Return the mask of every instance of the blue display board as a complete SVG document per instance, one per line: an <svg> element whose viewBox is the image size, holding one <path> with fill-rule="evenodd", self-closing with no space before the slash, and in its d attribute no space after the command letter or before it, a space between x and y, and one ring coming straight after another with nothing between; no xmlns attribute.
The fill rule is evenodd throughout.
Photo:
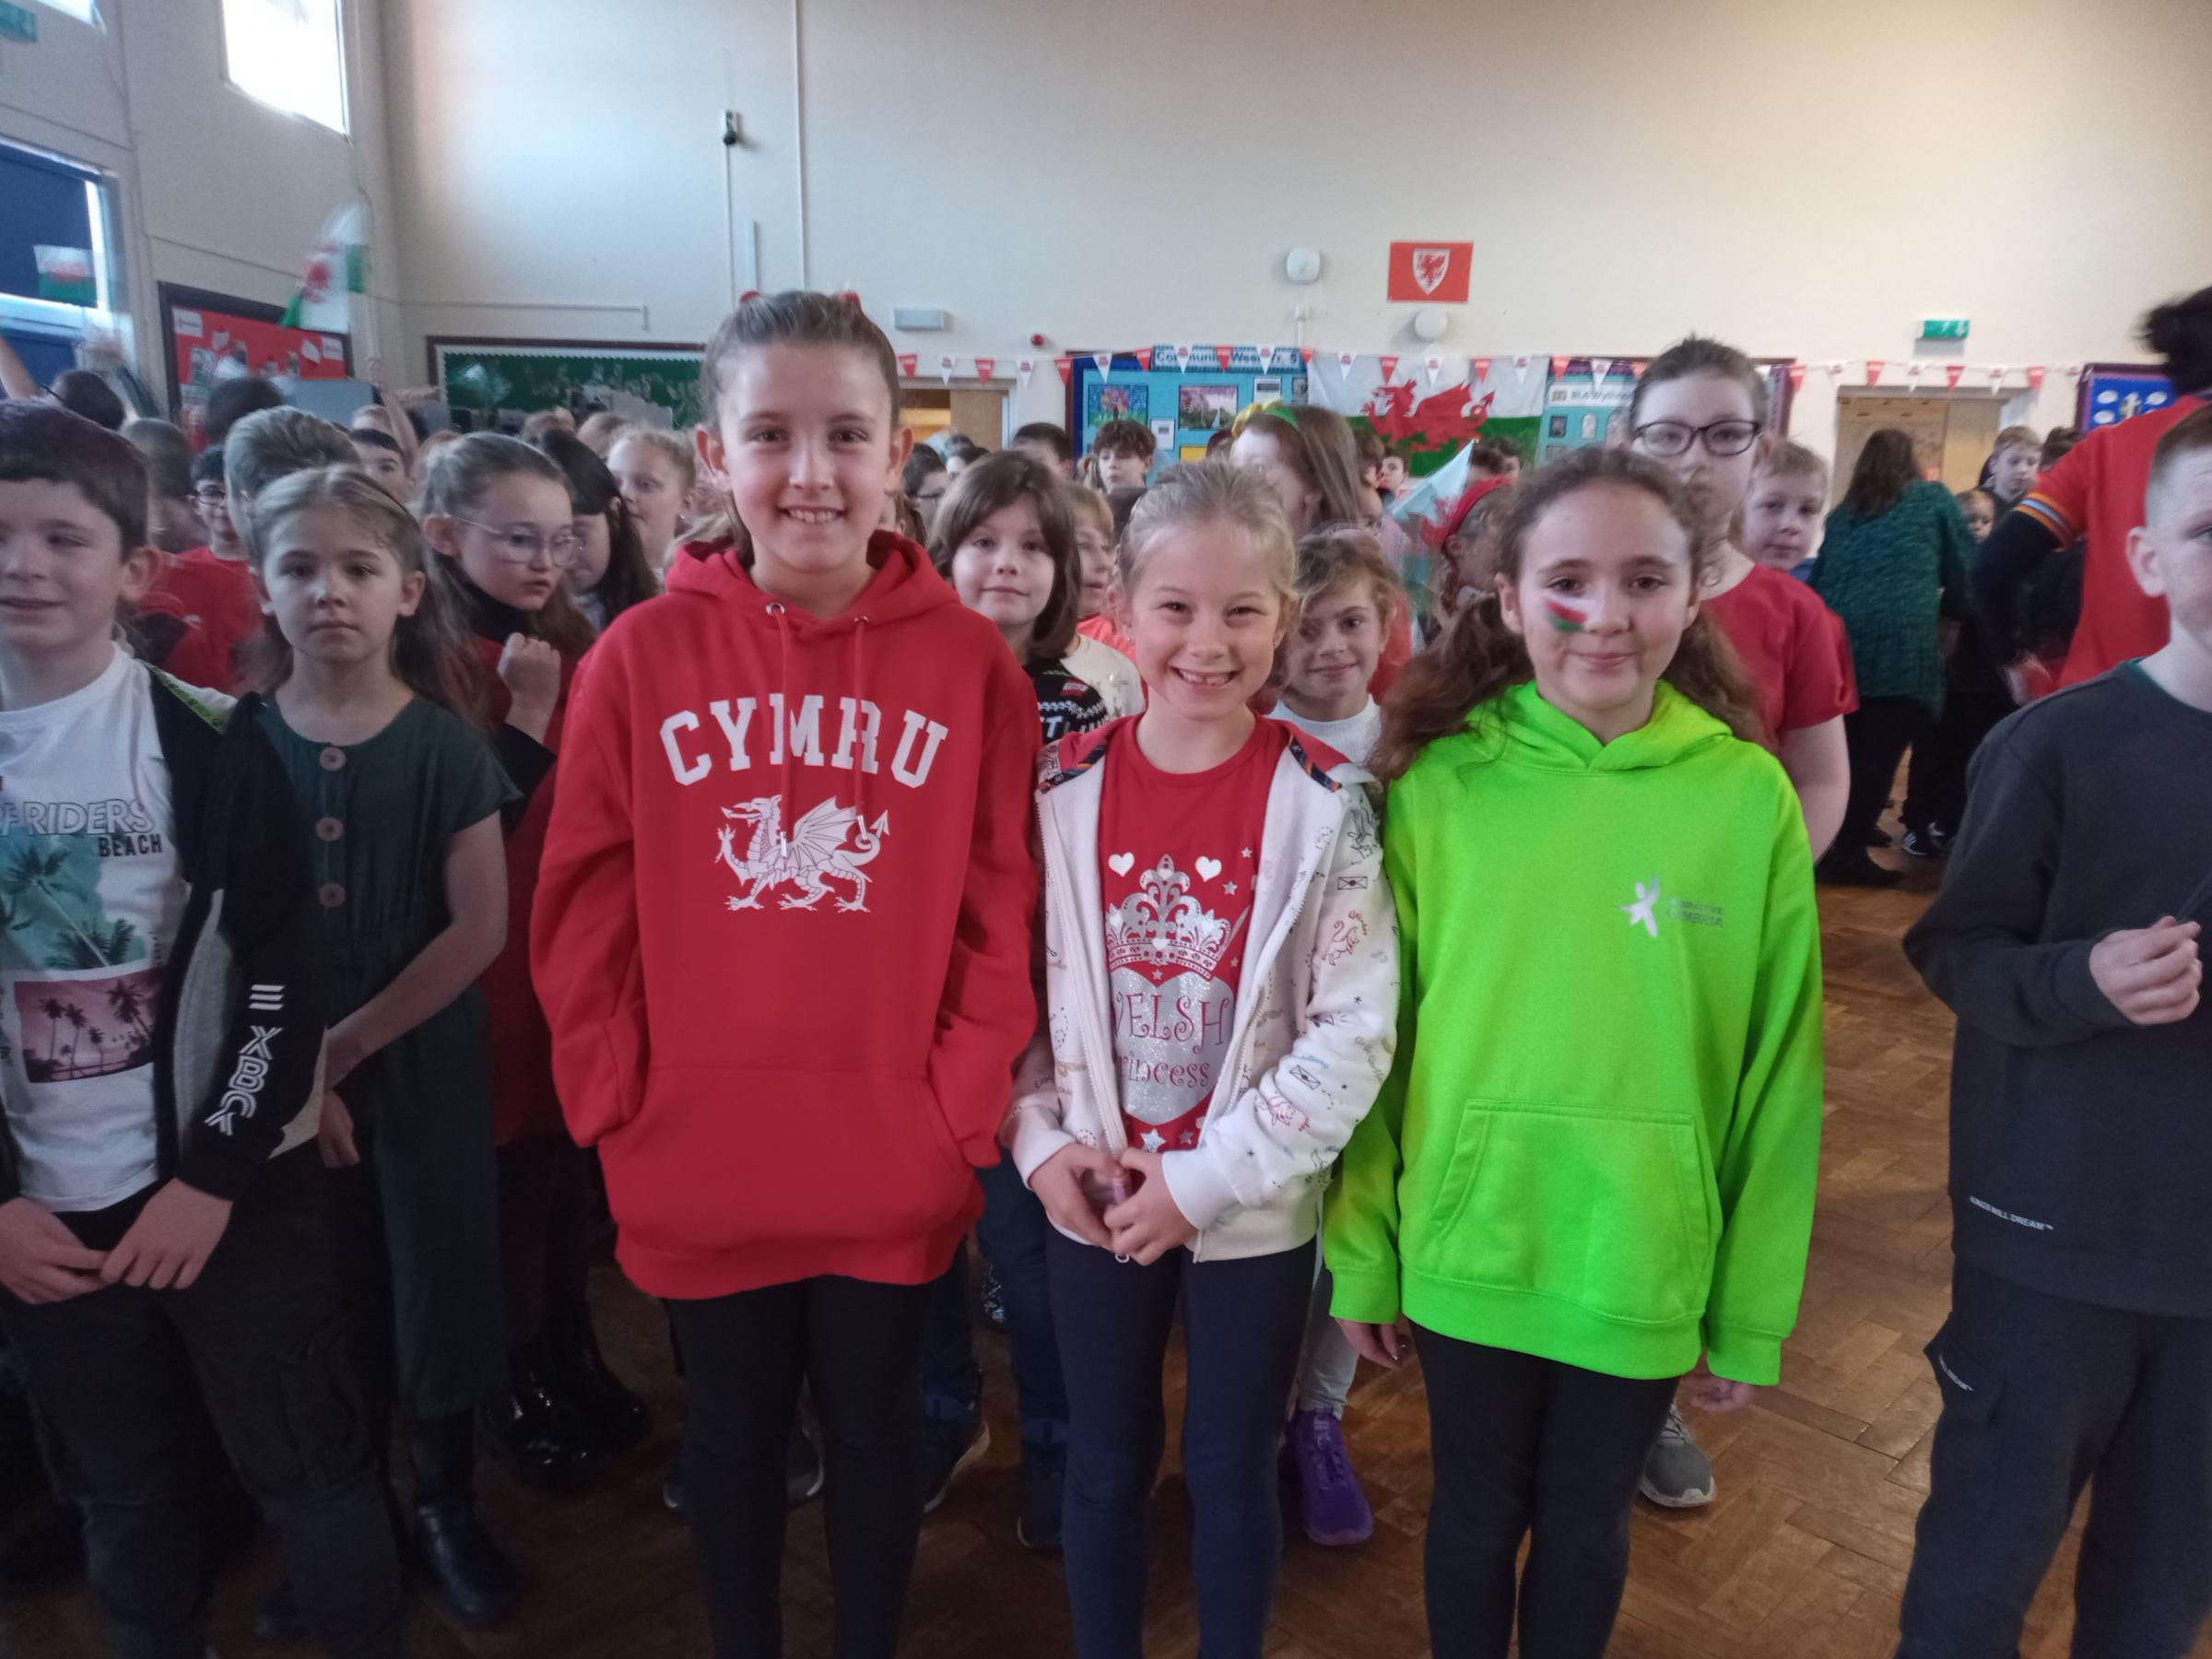
<svg viewBox="0 0 2212 1659"><path fill-rule="evenodd" d="M1213 345L1194 347L1186 369L1179 368L1174 346L1154 347L1148 370L1134 351L1112 354L1110 371L1100 374L1095 352L1074 354L1068 387L1067 425L1077 456L1088 452L1097 429L1110 419L1133 419L1150 427L1156 438L1155 471L1186 458L1202 458L1208 440L1230 425L1238 411L1253 402L1305 402L1308 387L1304 361L1296 348L1280 347L1262 365L1255 347L1235 347L1224 369Z"/></svg>
<svg viewBox="0 0 2212 1659"><path fill-rule="evenodd" d="M2097 428L2112 426L2135 416L2171 406L2175 394L2171 383L2157 366L2108 363L2085 364L2077 398L2077 423L2085 433Z"/></svg>

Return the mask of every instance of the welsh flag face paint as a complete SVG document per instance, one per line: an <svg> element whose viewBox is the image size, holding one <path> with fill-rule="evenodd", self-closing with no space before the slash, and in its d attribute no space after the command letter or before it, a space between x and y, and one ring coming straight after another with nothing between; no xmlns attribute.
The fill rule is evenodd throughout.
<svg viewBox="0 0 2212 1659"><path fill-rule="evenodd" d="M1594 600L1581 596L1547 593L1543 598L1547 618L1555 631L1565 634L1586 631L1596 606Z"/></svg>

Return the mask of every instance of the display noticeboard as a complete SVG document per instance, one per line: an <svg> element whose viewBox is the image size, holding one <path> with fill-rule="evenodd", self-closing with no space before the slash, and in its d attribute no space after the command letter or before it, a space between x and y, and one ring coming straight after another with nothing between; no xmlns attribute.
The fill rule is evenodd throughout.
<svg viewBox="0 0 2212 1659"><path fill-rule="evenodd" d="M349 335L282 325L283 308L219 293L163 283L158 294L173 400L180 422L195 443L200 441L201 410L218 380L241 372L275 379L339 381L351 377L351 344Z"/></svg>
<svg viewBox="0 0 2212 1659"><path fill-rule="evenodd" d="M452 408L480 429L516 425L532 412L547 408L596 406L645 425L684 428L700 421L699 385L703 346L434 336L429 340L429 377Z"/></svg>
<svg viewBox="0 0 2212 1659"><path fill-rule="evenodd" d="M2113 426L2132 417L2169 406L2175 396L2172 385L2159 366L2114 363L2086 363L2077 392L2077 424L2085 434L2097 428Z"/></svg>
<svg viewBox="0 0 2212 1659"><path fill-rule="evenodd" d="M1240 410L1255 402L1304 402L1307 394L1307 371L1297 349L1277 348L1264 366L1254 347L1235 347L1223 367L1217 347L1204 345L1187 350L1188 369L1178 368L1178 348L1164 345L1151 348L1149 366L1135 353L1074 353L1068 386L1068 426L1077 457L1088 452L1096 430L1110 419L1132 419L1149 427L1156 438L1155 468L1204 458L1206 445L1216 432L1227 429ZM1096 359L1107 355L1111 368L1102 373Z"/></svg>

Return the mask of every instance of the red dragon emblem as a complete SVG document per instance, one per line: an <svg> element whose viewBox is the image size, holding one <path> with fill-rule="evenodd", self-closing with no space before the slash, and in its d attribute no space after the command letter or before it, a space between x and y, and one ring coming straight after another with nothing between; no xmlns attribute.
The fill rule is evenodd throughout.
<svg viewBox="0 0 2212 1659"><path fill-rule="evenodd" d="M1495 393L1486 392L1477 399L1469 385L1455 386L1417 402L1417 387L1410 378L1402 383L1382 382L1362 410L1373 430L1390 446L1400 451L1455 451L1478 434L1490 411Z"/></svg>

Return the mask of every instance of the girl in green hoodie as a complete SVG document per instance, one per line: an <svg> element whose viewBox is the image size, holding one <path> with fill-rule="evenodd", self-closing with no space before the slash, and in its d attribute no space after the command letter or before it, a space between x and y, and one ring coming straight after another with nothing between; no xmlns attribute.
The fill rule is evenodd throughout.
<svg viewBox="0 0 2212 1659"><path fill-rule="evenodd" d="M1411 1322L1430 1404L1435 1488L1427 1543L1427 1609L1437 1659L1503 1659L1518 1612L1522 1652L1559 1659L1602 1655L1627 1578L1629 1512L1644 1456L1686 1372L1693 1406L1733 1410L1778 1376L1780 1347L1794 1322L1814 1202L1822 1097L1818 918L1804 821L1783 768L1755 739L1759 720L1734 654L1698 612L1697 517L1668 474L1641 455L1579 451L1514 489L1496 535L1496 589L1460 614L1440 647L1410 665L1390 701L1373 770L1390 780L1383 855L1403 935L1400 1030L1394 1074L1349 1143L1324 1239L1336 1316L1359 1351L1386 1367L1401 1359L1400 1315ZM1532 1533L1527 1568L1515 1586L1516 1550Z"/></svg>

